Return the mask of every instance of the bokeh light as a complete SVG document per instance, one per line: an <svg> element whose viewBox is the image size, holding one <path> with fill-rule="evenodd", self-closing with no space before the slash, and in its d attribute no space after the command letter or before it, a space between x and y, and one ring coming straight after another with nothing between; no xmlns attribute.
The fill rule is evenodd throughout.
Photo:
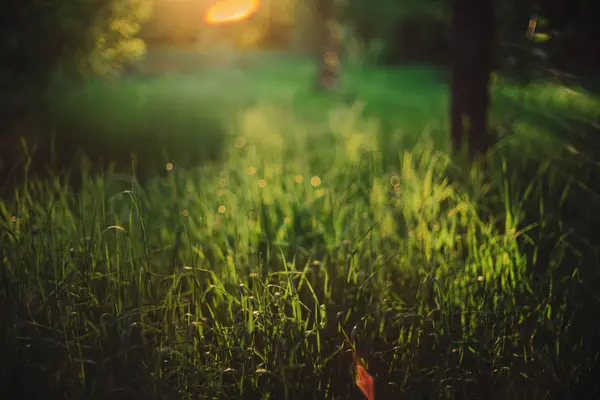
<svg viewBox="0 0 600 400"><path fill-rule="evenodd" d="M219 24L240 21L248 18L258 10L260 6L260 0L221 0L209 8L204 18L205 22L211 24Z"/></svg>

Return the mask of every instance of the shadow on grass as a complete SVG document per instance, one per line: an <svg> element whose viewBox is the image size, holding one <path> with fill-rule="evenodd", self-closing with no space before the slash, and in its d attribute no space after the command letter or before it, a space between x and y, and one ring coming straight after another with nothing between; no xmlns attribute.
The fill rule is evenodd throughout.
<svg viewBox="0 0 600 400"><path fill-rule="evenodd" d="M109 168L131 176L135 173L137 181L144 182L154 177L165 175L168 163L179 167L188 168L220 160L226 136L223 125L213 118L207 117L190 126L181 126L177 129L163 130L168 124L162 123L150 124L145 131L136 131L108 132L74 124L61 125L55 134L27 139L27 151L20 145L15 145L10 154L2 154L5 167L0 170L3 183L2 188L9 194L13 185L21 181L25 164L28 175L44 175L48 173L55 176L71 175L72 182L77 188L80 177L78 173L83 166L89 172L98 173Z"/></svg>
<svg viewBox="0 0 600 400"><path fill-rule="evenodd" d="M60 176L70 173L74 184L80 178L76 176L82 167L93 173L98 173L110 167L121 173L131 175L135 172L137 180L142 181L165 174L168 162L186 168L221 161L223 147L227 138L227 118L234 118L228 116L221 105L207 101L183 104L187 108L181 109L181 101L175 104L169 99L163 99L148 106L137 106L136 99L127 98L135 93L126 93L119 97L89 98L65 97L61 103L53 104L50 113L40 119L43 123L31 124L25 129L18 130L5 136L7 144L0 149L2 186L4 192L11 192L11 187L23 178L23 173Z"/></svg>

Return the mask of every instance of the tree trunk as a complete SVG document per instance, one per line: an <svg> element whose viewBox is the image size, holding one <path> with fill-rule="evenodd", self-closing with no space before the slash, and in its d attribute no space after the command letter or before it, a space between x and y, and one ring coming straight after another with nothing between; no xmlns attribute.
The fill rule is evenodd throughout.
<svg viewBox="0 0 600 400"><path fill-rule="evenodd" d="M317 0L317 10L321 32L321 44L319 52L317 84L317 88L321 90L328 91L334 88L337 84L339 80L341 63L339 51L340 45L338 31L336 24L335 14L335 0Z"/></svg>
<svg viewBox="0 0 600 400"><path fill-rule="evenodd" d="M454 151L461 150L465 143L465 139L471 153L483 153L489 148L488 127L488 110L490 102L489 85L491 70L491 52L493 12L491 0L453 0L453 66L451 88L451 134Z"/></svg>

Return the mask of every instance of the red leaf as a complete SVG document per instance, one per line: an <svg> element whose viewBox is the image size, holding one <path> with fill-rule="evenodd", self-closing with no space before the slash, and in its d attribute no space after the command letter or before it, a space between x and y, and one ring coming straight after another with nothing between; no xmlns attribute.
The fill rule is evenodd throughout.
<svg viewBox="0 0 600 400"><path fill-rule="evenodd" d="M361 390L368 400L375 400L374 393L374 381L372 377L368 373L362 365L358 359L356 360L357 368L357 372L356 381L357 385Z"/></svg>

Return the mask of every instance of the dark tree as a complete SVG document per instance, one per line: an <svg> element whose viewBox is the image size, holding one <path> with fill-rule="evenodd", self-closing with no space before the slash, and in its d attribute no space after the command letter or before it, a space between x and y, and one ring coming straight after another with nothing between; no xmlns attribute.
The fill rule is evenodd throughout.
<svg viewBox="0 0 600 400"><path fill-rule="evenodd" d="M471 153L482 153L486 151L489 145L488 130L488 110L490 102L489 83L492 65L492 61L493 9L491 0L453 0L452 20L453 59L451 89L451 133L454 150L460 150L466 142Z"/></svg>

